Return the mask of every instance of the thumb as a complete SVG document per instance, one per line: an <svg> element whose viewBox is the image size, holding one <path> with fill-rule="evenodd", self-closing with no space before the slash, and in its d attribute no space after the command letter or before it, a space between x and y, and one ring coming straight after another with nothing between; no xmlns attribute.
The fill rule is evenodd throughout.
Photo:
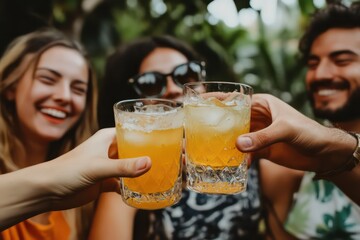
<svg viewBox="0 0 360 240"><path fill-rule="evenodd" d="M270 145L278 142L283 140L284 135L283 131L280 131L276 129L280 129L273 124L268 127L258 131L245 134L239 136L236 141L236 146L240 151L245 152L257 151L262 149Z"/></svg>
<svg viewBox="0 0 360 240"><path fill-rule="evenodd" d="M151 167L151 161L149 157L137 157L139 158L119 159L112 159L107 162L108 163L109 163L105 171L102 171L105 173L103 177L136 177L141 175L148 171Z"/></svg>

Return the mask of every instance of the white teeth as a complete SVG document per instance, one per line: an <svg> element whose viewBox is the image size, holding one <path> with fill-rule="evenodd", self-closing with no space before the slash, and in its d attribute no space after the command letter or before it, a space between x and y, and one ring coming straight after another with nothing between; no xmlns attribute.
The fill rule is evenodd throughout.
<svg viewBox="0 0 360 240"><path fill-rule="evenodd" d="M41 112L54 117L63 119L64 118L66 117L66 113L62 111L51 108L43 108L40 110Z"/></svg>
<svg viewBox="0 0 360 240"><path fill-rule="evenodd" d="M322 89L317 92L319 94L317 95L324 96L329 96L338 92L338 90L334 89Z"/></svg>

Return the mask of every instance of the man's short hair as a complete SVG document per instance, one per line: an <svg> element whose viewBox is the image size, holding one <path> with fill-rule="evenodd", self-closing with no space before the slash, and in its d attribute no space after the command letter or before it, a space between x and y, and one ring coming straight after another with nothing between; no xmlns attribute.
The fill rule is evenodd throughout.
<svg viewBox="0 0 360 240"><path fill-rule="evenodd" d="M311 19L309 26L300 40L299 46L299 50L302 55L303 60L306 61L310 53L310 50L314 40L320 35L330 29L337 28L348 28L346 29L356 28L360 27L360 1L358 1L353 3L350 7L348 7L340 3L332 3L327 5L326 7L315 12Z"/></svg>

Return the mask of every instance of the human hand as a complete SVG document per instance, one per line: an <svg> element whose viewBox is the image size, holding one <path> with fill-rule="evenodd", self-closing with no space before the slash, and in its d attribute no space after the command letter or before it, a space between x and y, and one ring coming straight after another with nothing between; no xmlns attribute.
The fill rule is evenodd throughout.
<svg viewBox="0 0 360 240"><path fill-rule="evenodd" d="M239 150L246 152L253 152L253 158L266 158L278 164L295 169L319 172L324 172L340 166L339 159L348 159L351 155L356 143L353 137L339 129L325 127L303 115L293 108L276 97L266 94L254 94L252 101L251 126L251 133L245 134L239 137L236 144Z"/></svg>
<svg viewBox="0 0 360 240"><path fill-rule="evenodd" d="M51 200L50 210L56 210L65 209L82 205L96 199L101 192L110 191L114 191L119 192L119 182L117 177L135 177L143 174L149 170L151 166L151 160L147 157L142 157L130 159L110 159L108 155L114 155L115 131L114 127L107 129L102 129L86 141L68 153L54 160L50 161L39 170L39 174L43 175L46 191Z"/></svg>

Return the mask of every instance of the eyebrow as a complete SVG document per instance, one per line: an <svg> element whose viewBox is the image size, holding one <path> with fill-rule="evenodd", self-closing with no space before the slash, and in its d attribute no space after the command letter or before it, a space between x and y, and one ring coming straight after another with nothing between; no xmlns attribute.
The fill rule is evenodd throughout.
<svg viewBox="0 0 360 240"><path fill-rule="evenodd" d="M43 67L40 67L35 70L45 70L50 72L58 77L61 77L62 75L62 74L52 69L47 68ZM87 85L89 84L85 81L81 79L74 79L77 81L85 84Z"/></svg>
<svg viewBox="0 0 360 240"><path fill-rule="evenodd" d="M340 55L346 54L348 55L357 56L359 55L355 52L350 50L337 50L339 51L334 51L329 54L330 58L334 58L339 56ZM307 59L308 60L318 60L319 58L319 56L314 54L310 54Z"/></svg>
<svg viewBox="0 0 360 240"><path fill-rule="evenodd" d="M330 54L331 59L332 58L337 57L337 56L345 54L354 56L358 56L358 54L353 51L349 50L340 50L332 52Z"/></svg>

